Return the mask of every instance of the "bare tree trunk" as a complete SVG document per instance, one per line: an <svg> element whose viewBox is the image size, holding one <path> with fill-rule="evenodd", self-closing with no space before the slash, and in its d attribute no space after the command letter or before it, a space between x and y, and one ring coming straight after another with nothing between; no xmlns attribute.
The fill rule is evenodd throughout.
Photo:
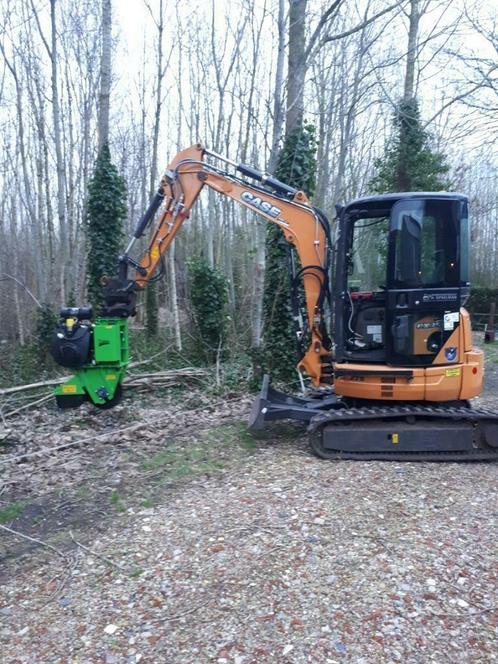
<svg viewBox="0 0 498 664"><path fill-rule="evenodd" d="M170 278L171 297L174 325L175 345L176 349L180 351L182 350L182 340L178 302L177 286L177 282L175 260L175 239L171 244L169 250L168 258Z"/></svg>
<svg viewBox="0 0 498 664"><path fill-rule="evenodd" d="M305 53L305 17L308 0L289 0L289 34L288 57L287 90L286 135L302 124L304 111L304 86L306 70Z"/></svg>
<svg viewBox="0 0 498 664"><path fill-rule="evenodd" d="M14 307L17 324L17 329L20 345L24 345L25 341L25 337L24 322L26 317L23 313L19 295L19 289L17 283L14 283L13 289ZM11 217L10 221L11 229L11 236L17 239L18 223L17 215L18 203L13 193L11 200ZM19 266L19 257L17 251L15 251L13 257L13 267L14 275L17 275Z"/></svg>
<svg viewBox="0 0 498 664"><path fill-rule="evenodd" d="M24 321L24 317L22 313L21 308L18 289L14 287L13 295L14 299L14 305L18 327L19 343L22 347L25 343L25 337L23 321ZM17 270L17 255L16 260L14 266Z"/></svg>
<svg viewBox="0 0 498 664"><path fill-rule="evenodd" d="M182 340L178 302L177 284L177 280L175 260L175 238L170 246L168 257L170 280L171 303L173 315L175 340L175 346L177 350L182 351ZM178 109L177 148L179 151L181 148L182 136L182 108L183 102L181 85L178 90L179 95L178 104ZM182 67L182 45L180 42L178 52L178 77L181 81ZM177 21L179 18L177 8Z"/></svg>
<svg viewBox="0 0 498 664"><path fill-rule="evenodd" d="M369 28L365 25L359 34L357 49L354 65L354 76L352 85L345 82L344 77L341 77L341 86L344 91L343 95L348 101L348 107L345 103L339 119L343 125L343 130L341 133L341 138L337 168L337 174L334 186L334 193L337 200L343 200L345 192L344 189L344 182L346 170L347 157L351 150L351 146L353 131L356 120L357 108L360 97L359 88L360 84L365 73L363 65L365 54L367 53L369 43L366 37L366 31ZM343 64L347 67L349 64L347 61ZM343 89L347 86L347 90Z"/></svg>
<svg viewBox="0 0 498 664"><path fill-rule="evenodd" d="M407 56L404 86L404 101L410 101L414 96L414 89L415 73L417 58L417 44L419 24L420 15L419 8L419 0L410 0L410 5L411 9L410 13Z"/></svg>
<svg viewBox="0 0 498 664"><path fill-rule="evenodd" d="M13 57L11 62L7 57L2 43L0 43L0 51L4 57L5 63L12 75L15 84L16 110L16 126L18 137L18 146L22 169L24 189L24 201L27 209L31 227L35 233L39 233L41 226L40 221L37 217L37 211L35 208L35 203L36 197L31 175L29 171L29 158L26 149L30 142L25 140L25 129L22 88L21 82L23 79L22 72L20 79L17 70L16 63L16 59ZM40 276L40 267L39 254L35 255L36 274ZM16 261L18 260L17 251L16 253ZM19 297L16 293L15 298ZM17 307L18 300L15 302Z"/></svg>
<svg viewBox="0 0 498 664"><path fill-rule="evenodd" d="M213 268L215 263L214 242L214 235L216 216L216 201L214 192L210 189L208 192L208 209L206 235L207 255L208 265Z"/></svg>
<svg viewBox="0 0 498 664"><path fill-rule="evenodd" d="M109 141L110 94L111 80L111 43L112 21L112 11L111 0L102 0L102 49L100 65L100 88L99 101L98 124L98 146L99 151L103 145Z"/></svg>
<svg viewBox="0 0 498 664"><path fill-rule="evenodd" d="M273 113L272 141L268 169L270 173L274 172L277 164L280 142L282 137L285 114L282 98L285 60L285 0L279 0L278 21L278 51L275 76ZM255 255L252 305L251 318L251 343L253 348L259 348L261 344L263 313L263 303L265 272L266 250L265 240L266 234L266 223L258 222L255 229Z"/></svg>
<svg viewBox="0 0 498 664"><path fill-rule="evenodd" d="M157 28L157 57L155 107L152 142L152 154L149 187L149 196L152 197L157 186L158 158L158 146L162 104L162 86L165 70L163 63L163 44L164 22L164 13L163 0L159 0L159 15L157 20L153 17L155 23ZM152 11L149 10L152 16Z"/></svg>
<svg viewBox="0 0 498 664"><path fill-rule="evenodd" d="M278 46L274 92L273 117L272 142L268 168L270 173L274 173L277 163L280 143L283 133L283 128L285 116L285 111L282 99L285 59L285 0L279 0L278 19Z"/></svg>
<svg viewBox="0 0 498 664"><path fill-rule="evenodd" d="M164 63L163 41L164 29L164 0L159 0L158 17L154 16L151 6L147 3L147 7L156 26L157 30L156 75L155 102L155 107L152 142L152 153L150 170L149 189L149 197L152 197L157 186L159 129L160 130L162 106L162 88L166 67ZM156 284L149 283L147 287L146 309L147 325L148 333L151 335L157 334L156 312L158 305L158 296Z"/></svg>
<svg viewBox="0 0 498 664"><path fill-rule="evenodd" d="M66 204L65 199L65 182L61 127L59 94L58 89L58 56L57 47L58 41L56 19L56 0L50 0L51 32L51 47L49 51L51 63L51 83L54 137L56 160L57 186L57 209L62 252L60 282L61 294L60 292L61 301L64 302L66 298L66 280L65 276L66 268L66 263L68 256L68 242L65 213Z"/></svg>

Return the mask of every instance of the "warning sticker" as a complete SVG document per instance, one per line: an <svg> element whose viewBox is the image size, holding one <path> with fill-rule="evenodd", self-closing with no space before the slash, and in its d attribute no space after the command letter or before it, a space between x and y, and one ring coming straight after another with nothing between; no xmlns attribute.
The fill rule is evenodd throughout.
<svg viewBox="0 0 498 664"><path fill-rule="evenodd" d="M448 377L456 376L460 376L461 374L461 368L459 367L453 367L455 368L450 368L445 370L445 375Z"/></svg>
<svg viewBox="0 0 498 664"><path fill-rule="evenodd" d="M77 387L78 386L69 384L70 385L63 385L62 388L63 393L76 393L77 391Z"/></svg>
<svg viewBox="0 0 498 664"><path fill-rule="evenodd" d="M445 331L453 331L455 324L459 322L459 312L444 313L443 326Z"/></svg>

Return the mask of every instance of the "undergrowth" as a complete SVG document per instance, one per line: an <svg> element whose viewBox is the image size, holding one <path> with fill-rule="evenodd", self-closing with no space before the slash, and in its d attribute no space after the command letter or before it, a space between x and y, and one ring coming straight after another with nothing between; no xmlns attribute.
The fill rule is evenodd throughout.
<svg viewBox="0 0 498 664"><path fill-rule="evenodd" d="M8 387L46 380L57 376L62 375L62 370L58 368L50 356L45 355L41 356L35 344L26 344L22 346L15 346L11 344L3 344L0 348L0 387Z"/></svg>
<svg viewBox="0 0 498 664"><path fill-rule="evenodd" d="M206 367L191 346L195 342L187 340L185 348L179 352L174 348L173 339L164 333L152 338L148 338L144 329L130 329L130 362L139 364L129 369L129 373L153 372L178 369L186 367L201 367L206 369L206 378L202 385L206 393L218 396L230 393L240 394L245 391L259 389L259 381L254 380L250 354L241 351L233 352L221 362ZM70 370L64 370L55 363L48 352L42 353L38 345L31 343L20 346L4 342L0 347L0 387L9 387L42 381L70 374ZM185 388L168 388L168 393L173 389L181 390Z"/></svg>

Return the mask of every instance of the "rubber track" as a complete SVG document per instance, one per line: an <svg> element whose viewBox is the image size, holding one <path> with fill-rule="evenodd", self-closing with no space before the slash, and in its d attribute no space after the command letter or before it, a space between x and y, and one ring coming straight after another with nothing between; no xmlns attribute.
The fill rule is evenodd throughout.
<svg viewBox="0 0 498 664"><path fill-rule="evenodd" d="M498 424L498 412L485 409L474 409L462 407L444 407L420 405L403 405L361 407L332 410L318 414L312 418L307 430L310 435L312 447L316 454L327 459L344 459L418 461L472 461L498 459L498 448L477 448L464 452L423 452L356 452L326 449L322 447L319 430L329 424L370 420L397 419L411 417L423 419L440 419L463 420L477 424L483 421L493 421Z"/></svg>

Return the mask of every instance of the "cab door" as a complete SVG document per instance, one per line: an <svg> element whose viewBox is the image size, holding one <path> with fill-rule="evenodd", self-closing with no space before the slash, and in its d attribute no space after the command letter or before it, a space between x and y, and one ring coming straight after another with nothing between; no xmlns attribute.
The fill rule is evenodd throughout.
<svg viewBox="0 0 498 664"><path fill-rule="evenodd" d="M459 311L468 282L464 284L462 275L461 223L466 214L466 201L459 198L422 197L402 198L394 204L391 212L390 227L387 290L387 364L409 366L427 366L433 364L439 352L459 325L460 319ZM450 364L459 361L459 350L456 344L446 348L443 362L439 357L439 363Z"/></svg>

